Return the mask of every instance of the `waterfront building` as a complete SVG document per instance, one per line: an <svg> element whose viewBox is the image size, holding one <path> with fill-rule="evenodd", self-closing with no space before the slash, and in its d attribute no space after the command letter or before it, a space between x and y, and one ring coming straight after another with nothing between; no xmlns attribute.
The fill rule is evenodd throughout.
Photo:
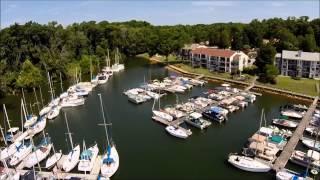
<svg viewBox="0 0 320 180"><path fill-rule="evenodd" d="M243 70L243 68L251 66L253 62L249 61L249 57L244 53L241 51L235 51L227 49L207 48L197 48L191 51L191 63L193 67L203 67L208 69L211 71L235 73Z"/></svg>
<svg viewBox="0 0 320 180"><path fill-rule="evenodd" d="M297 77L312 78L320 78L320 53L314 52L293 51L283 50L282 53L277 53L275 59L275 65L278 67L280 75Z"/></svg>

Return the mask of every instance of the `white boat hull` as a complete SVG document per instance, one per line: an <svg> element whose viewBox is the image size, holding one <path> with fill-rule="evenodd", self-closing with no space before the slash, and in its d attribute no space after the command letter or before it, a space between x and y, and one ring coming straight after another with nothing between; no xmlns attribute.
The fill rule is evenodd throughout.
<svg viewBox="0 0 320 180"><path fill-rule="evenodd" d="M271 167L268 165L262 163L252 158L247 157L243 156L234 155L230 155L228 161L229 163L238 168L245 171L252 172L267 172L271 170Z"/></svg>
<svg viewBox="0 0 320 180"><path fill-rule="evenodd" d="M119 167L119 156L117 151L115 147L116 146L112 146L111 148L110 159L111 157L114 161L113 163L109 164L107 164L103 163L103 160L107 158L107 154L104 155L102 159L101 172L102 176L109 178L113 176L118 169Z"/></svg>
<svg viewBox="0 0 320 180"><path fill-rule="evenodd" d="M52 155L52 156L47 159L45 168L47 169L51 169L60 159L62 157L62 153L60 152L58 153L56 153Z"/></svg>
<svg viewBox="0 0 320 180"><path fill-rule="evenodd" d="M90 150L92 152L92 156L90 160L88 159L82 159L79 161L78 168L79 171L87 172L91 172L92 169L96 159L99 152L98 146L96 145L90 148L87 149Z"/></svg>
<svg viewBox="0 0 320 180"><path fill-rule="evenodd" d="M74 169L77 164L78 164L80 155L80 146L78 145L70 152L69 153L67 157L63 163L63 169L65 172L69 172L73 169Z"/></svg>

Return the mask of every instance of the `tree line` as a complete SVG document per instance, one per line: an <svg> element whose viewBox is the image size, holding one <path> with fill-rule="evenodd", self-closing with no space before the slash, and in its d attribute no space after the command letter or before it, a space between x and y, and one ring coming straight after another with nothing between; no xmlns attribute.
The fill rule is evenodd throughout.
<svg viewBox="0 0 320 180"><path fill-rule="evenodd" d="M210 45L222 48L230 48L236 50L240 50L252 48L265 48L263 42L264 38L270 41L268 47L274 53L283 49L293 50L316 51L320 51L320 19L315 19L311 20L305 16L299 18L291 17L286 19L276 18L261 20L261 21L254 19L249 24L239 23L224 23L188 25L162 26L156 26L144 21L131 21L118 23L112 23L107 21L97 22L93 21L77 23L64 27L56 22L50 22L47 24L40 24L31 21L22 25L16 24L0 30L0 88L3 93L10 93L22 87L27 89L39 85L45 81L45 73L50 72L53 76L53 78L58 77L61 72L64 78L74 76L75 69L81 69L83 74L88 74L90 63L96 72L99 67L104 65L104 60L108 50L111 50L111 60L117 47L124 57L128 57L143 53L147 53L151 56L157 54L168 56L169 54L178 52L185 44L192 43L198 43L208 41ZM268 60L262 59L265 63L259 63L259 57L257 58L260 72L267 72L266 65L272 64L273 59Z"/></svg>

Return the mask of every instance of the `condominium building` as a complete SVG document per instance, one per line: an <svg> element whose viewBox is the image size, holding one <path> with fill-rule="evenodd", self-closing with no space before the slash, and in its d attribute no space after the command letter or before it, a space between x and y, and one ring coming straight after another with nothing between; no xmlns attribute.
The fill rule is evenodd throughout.
<svg viewBox="0 0 320 180"><path fill-rule="evenodd" d="M283 50L282 53L277 53L276 55L276 59L275 64L278 68L281 75L288 76L300 77L309 78L320 78L320 53L310 52L297 51L293 51Z"/></svg>
<svg viewBox="0 0 320 180"><path fill-rule="evenodd" d="M249 61L249 57L247 55L240 51L234 51L226 49L206 48L196 48L191 51L191 63L193 67L202 67L207 68L211 71L224 72L229 72L229 73L241 71L246 67L251 66L252 64L253 63Z"/></svg>

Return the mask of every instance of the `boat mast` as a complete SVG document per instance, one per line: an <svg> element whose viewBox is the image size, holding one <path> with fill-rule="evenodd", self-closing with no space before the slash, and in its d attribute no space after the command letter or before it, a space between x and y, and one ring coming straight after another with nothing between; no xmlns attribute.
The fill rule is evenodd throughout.
<svg viewBox="0 0 320 180"><path fill-rule="evenodd" d="M82 82L81 77L81 68L79 68L79 82Z"/></svg>
<svg viewBox="0 0 320 180"><path fill-rule="evenodd" d="M63 88L62 77L61 72L59 73L60 79L60 83L61 93L63 93Z"/></svg>
<svg viewBox="0 0 320 180"><path fill-rule="evenodd" d="M110 67L111 66L109 53L109 49L107 49L107 67Z"/></svg>
<svg viewBox="0 0 320 180"><path fill-rule="evenodd" d="M41 86L39 86L40 94L41 102L42 104L42 108L44 106L44 102L42 92Z"/></svg>
<svg viewBox="0 0 320 180"><path fill-rule="evenodd" d="M91 54L90 57L90 81L92 81L92 65Z"/></svg>
<svg viewBox="0 0 320 180"><path fill-rule="evenodd" d="M66 113L64 113L66 125L67 125L67 129L68 133L66 134L68 134L71 146L71 149L75 148L73 146L72 135L71 135L69 127L67 118Z"/></svg>
<svg viewBox="0 0 320 180"><path fill-rule="evenodd" d="M110 143L107 130L107 125L112 125L111 124L107 124L106 121L106 120L104 112L104 108L103 107L101 94L98 94L100 101L101 110L102 114L103 120L104 123L102 125L104 126L107 139L107 142L109 146L110 144Z"/></svg>
<svg viewBox="0 0 320 180"><path fill-rule="evenodd" d="M2 126L1 125L0 123L0 128L1 134L3 138L5 145L8 146L8 144L5 137Z"/></svg>
<svg viewBox="0 0 320 180"><path fill-rule="evenodd" d="M49 72L48 73L48 79L49 85L51 96L51 97L52 102L54 98L52 88L51 80Z"/></svg>
<svg viewBox="0 0 320 180"><path fill-rule="evenodd" d="M50 82L51 84L53 97L55 97L54 85L53 84L52 76L50 76Z"/></svg>
<svg viewBox="0 0 320 180"><path fill-rule="evenodd" d="M22 93L23 99L25 106L27 104L26 101L24 91L23 87L22 89ZM26 113L29 114L27 107L26 109Z"/></svg>
<svg viewBox="0 0 320 180"><path fill-rule="evenodd" d="M35 88L33 88L34 93L35 97L38 110L39 113L40 111L39 103L38 99Z"/></svg>
<svg viewBox="0 0 320 180"><path fill-rule="evenodd" d="M11 127L7 113L5 104L3 104L3 107L6 118L6 120L8 124L8 125L10 131ZM13 137L13 132L11 131L12 139Z"/></svg>
<svg viewBox="0 0 320 180"><path fill-rule="evenodd" d="M311 157L313 157L313 152L315 151L316 147L317 140L319 135L319 131L320 129L318 126L317 131L316 138L314 142L313 147L311 154ZM310 166L311 162L311 160L309 160L308 165L306 171L307 174L309 171Z"/></svg>

